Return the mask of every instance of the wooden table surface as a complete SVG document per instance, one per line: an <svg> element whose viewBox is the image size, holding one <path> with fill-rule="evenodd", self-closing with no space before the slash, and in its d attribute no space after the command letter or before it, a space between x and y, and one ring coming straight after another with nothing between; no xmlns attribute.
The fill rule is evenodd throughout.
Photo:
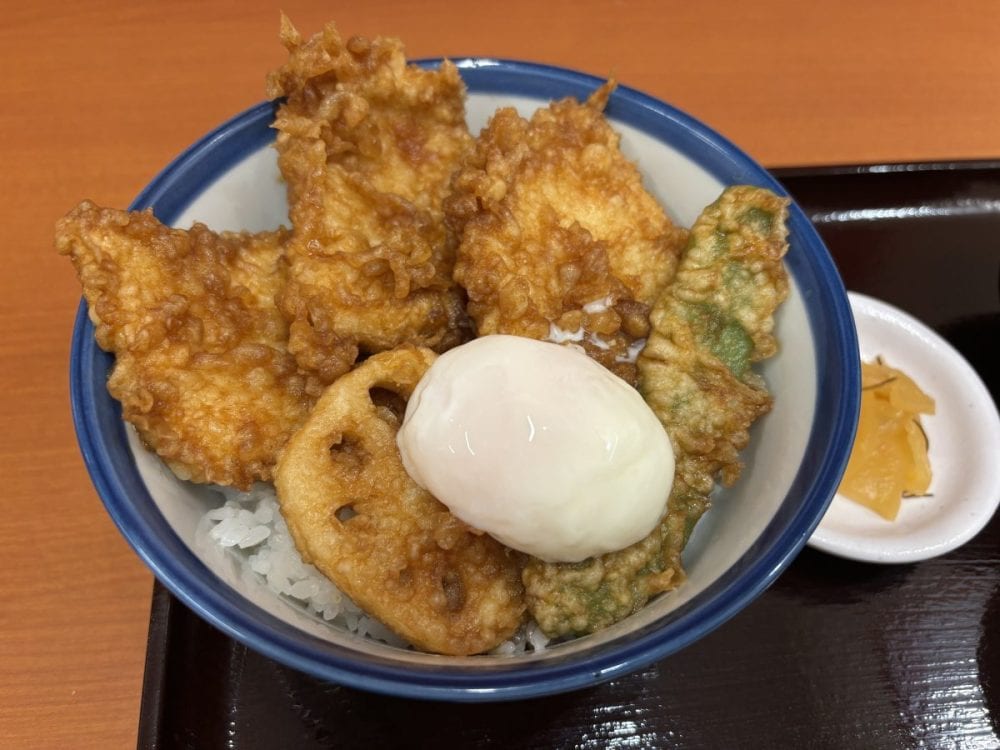
<svg viewBox="0 0 1000 750"><path fill-rule="evenodd" d="M53 222L83 197L123 208L164 164L211 127L263 98L263 75L284 58L277 40L278 6L259 2L63 3L6 3L0 23L0 95L0 177L3 233L2 294L0 475L8 486L0 527L5 563L0 604L0 747L112 748L135 744L152 578L108 519L81 462L70 417L67 381L70 332L80 290L68 262L52 251ZM671 102L720 130L766 166L1000 156L1000 3L854 2L823 4L783 1L697 3L576 0L508 0L500 4L381 1L336 5L294 0L280 4L305 34L317 30L332 12L344 34L394 34L406 40L410 56L473 55L530 59L600 74L615 73L622 82Z"/></svg>

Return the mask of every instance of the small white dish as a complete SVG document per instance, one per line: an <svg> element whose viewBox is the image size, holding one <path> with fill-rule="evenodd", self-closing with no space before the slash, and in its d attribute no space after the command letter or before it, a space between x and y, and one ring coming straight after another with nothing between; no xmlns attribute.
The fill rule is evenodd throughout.
<svg viewBox="0 0 1000 750"><path fill-rule="evenodd" d="M1000 417L988 390L972 367L947 341L913 317L882 301L851 291L849 298L856 325L862 361L870 361L880 354L887 364L905 371L936 401L936 414L920 418L929 440L929 454L933 476L928 497L904 498L898 517L891 523L865 507L838 494L808 543L811 547L842 557L876 563L907 563L939 556L967 542L989 522L1000 502Z"/></svg>

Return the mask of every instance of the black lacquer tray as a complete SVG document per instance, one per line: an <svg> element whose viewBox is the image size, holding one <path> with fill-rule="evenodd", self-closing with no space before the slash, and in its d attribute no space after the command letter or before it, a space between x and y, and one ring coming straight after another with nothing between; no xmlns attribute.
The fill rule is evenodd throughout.
<svg viewBox="0 0 1000 750"><path fill-rule="evenodd" d="M529 748L740 748L1000 748L1000 515L969 544L943 557L910 565L880 566L851 562L806 549L771 589L724 626L681 652L631 676L575 693L528 701L482 705L447 704L390 698L329 684L276 663L231 640L198 618L157 584L154 590L138 741L140 748ZM929 164L902 164L773 170L815 223L836 260L848 288L883 299L922 319L956 346L975 367L997 401L1000 377L995 350L1000 346L1000 161Z"/></svg>

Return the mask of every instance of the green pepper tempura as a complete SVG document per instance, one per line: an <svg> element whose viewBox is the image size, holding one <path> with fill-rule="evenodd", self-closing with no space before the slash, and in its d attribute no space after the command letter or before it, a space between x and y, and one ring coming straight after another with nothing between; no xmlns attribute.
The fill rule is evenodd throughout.
<svg viewBox="0 0 1000 750"><path fill-rule="evenodd" d="M787 248L787 200L759 187L739 186L729 188L696 221L674 279L657 300L650 315L651 333L638 361L640 391L666 429L675 450L676 473L665 516L658 527L646 538L623 550L572 564L529 561L523 574L529 610L547 636L556 637L596 632L641 609L652 596L680 585L684 578L680 555L695 524L707 508L716 480L731 486L743 469L738 455L748 442L750 424L770 409L772 400L761 378L750 365L776 353L773 313L788 294L788 279L782 260Z"/></svg>

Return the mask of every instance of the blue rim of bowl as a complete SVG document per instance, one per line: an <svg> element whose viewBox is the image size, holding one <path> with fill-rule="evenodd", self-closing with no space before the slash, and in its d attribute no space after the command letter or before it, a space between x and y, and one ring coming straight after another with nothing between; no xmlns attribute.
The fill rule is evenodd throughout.
<svg viewBox="0 0 1000 750"><path fill-rule="evenodd" d="M362 689L410 698L467 701L511 700L570 691L635 671L692 643L728 620L770 586L806 543L833 497L848 458L856 424L860 392L857 337L845 289L826 248L800 208L793 202L788 216L792 248L785 261L802 292L816 350L817 395L816 413L802 463L775 516L749 551L709 587L655 623L582 653L545 661L491 662L489 666L398 665L391 660L354 651L308 634L258 608L221 582L185 545L159 511L139 475L127 443L119 405L107 393L106 380L113 358L97 347L85 302L81 301L74 327L70 364L72 412L81 452L95 487L119 530L160 581L189 608L235 639L279 662L331 681ZM129 210L152 207L159 218L169 224L211 183L234 165L273 141L274 103L265 102L246 110L206 135L173 160L136 198ZM788 195L776 180L727 139L678 109L633 89L619 85L608 102L607 116L633 126L690 156L724 184L750 183ZM604 79L557 67L504 59L452 58L471 93L492 93L549 100L572 96L584 99ZM424 68L440 65L440 59L418 61Z"/></svg>

